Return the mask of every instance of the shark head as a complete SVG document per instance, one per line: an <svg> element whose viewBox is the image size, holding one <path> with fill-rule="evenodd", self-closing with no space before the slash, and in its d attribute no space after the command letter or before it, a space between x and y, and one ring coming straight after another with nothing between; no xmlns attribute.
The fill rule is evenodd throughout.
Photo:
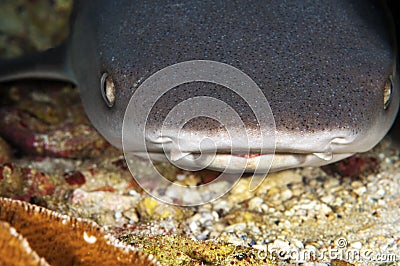
<svg viewBox="0 0 400 266"><path fill-rule="evenodd" d="M72 71L80 88L83 104L90 119L99 132L113 145L141 156L145 155L157 160L169 160L182 168L239 171L276 171L295 167L324 165L370 149L380 141L393 123L399 105L396 43L390 20L384 8L373 1L356 0L324 1L248 1L244 2L218 1L200 1L178 4L166 0L151 4L144 1L77 1L75 6L68 51ZM193 62L209 63L208 67L190 68ZM213 68L215 61L225 66ZM161 70L170 75L157 75ZM232 68L239 72L223 72ZM173 72L165 72L178 65ZM201 76L206 72L211 75Z"/></svg>

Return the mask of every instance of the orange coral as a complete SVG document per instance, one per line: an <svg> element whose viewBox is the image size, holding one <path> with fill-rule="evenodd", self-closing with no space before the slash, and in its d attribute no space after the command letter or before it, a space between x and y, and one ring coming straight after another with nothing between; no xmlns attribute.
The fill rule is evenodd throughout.
<svg viewBox="0 0 400 266"><path fill-rule="evenodd" d="M51 265L158 265L151 255L146 255L137 250L125 246L120 242L112 237L105 234L102 228L93 222L64 215L55 212L35 205L20 201L3 198L0 198L0 220L10 225L7 232L14 232L14 228L21 236L14 237L11 233L5 234L1 233L0 244L0 265L9 265L10 261L14 263L13 265L44 265L44 258ZM7 224L2 224L0 231L7 231ZM43 259L39 259L32 251L33 250ZM22 236L29 242L28 246L24 240ZM12 253L14 258L9 258Z"/></svg>

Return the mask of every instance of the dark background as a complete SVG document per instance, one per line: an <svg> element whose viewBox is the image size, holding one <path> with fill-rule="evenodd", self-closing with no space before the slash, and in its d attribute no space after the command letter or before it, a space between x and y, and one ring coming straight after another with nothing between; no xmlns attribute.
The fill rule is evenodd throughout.
<svg viewBox="0 0 400 266"><path fill-rule="evenodd" d="M398 52L398 62L400 62L400 46L399 48L400 40L400 1L398 0L387 0L388 5L394 19L395 19L397 38L397 42L398 48L397 46ZM397 143L398 144L400 144L400 116L398 115L394 124L389 134L390 134ZM400 73L399 69L400 65L399 64L397 65L398 71L397 75L398 74ZM400 90L400 86L394 89Z"/></svg>

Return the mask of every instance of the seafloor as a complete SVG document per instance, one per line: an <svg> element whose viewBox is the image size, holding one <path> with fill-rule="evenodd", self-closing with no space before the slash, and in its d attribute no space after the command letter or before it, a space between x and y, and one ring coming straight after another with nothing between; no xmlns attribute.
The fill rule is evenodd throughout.
<svg viewBox="0 0 400 266"><path fill-rule="evenodd" d="M19 81L0 85L0 196L27 201L68 215L90 219L102 226L111 234L123 241L153 255L162 265L258 265L300 263L324 263L334 265L348 265L345 261L356 265L377 264L396 265L400 260L400 170L399 149L394 136L388 136L373 150L327 167L297 169L271 174L255 192L248 191L249 178L242 178L237 186L222 198L198 207L181 207L164 204L145 194L133 180L120 151L113 148L97 134L84 114L77 89L68 84L43 81ZM71 0L2 0L0 4L0 57L11 57L37 50L42 50L61 42L67 34L66 19L69 13ZM188 184L198 184L206 182L216 175L211 172L189 173L164 165L159 165L171 179ZM271 250L281 251L271 255L264 252L267 247Z"/></svg>

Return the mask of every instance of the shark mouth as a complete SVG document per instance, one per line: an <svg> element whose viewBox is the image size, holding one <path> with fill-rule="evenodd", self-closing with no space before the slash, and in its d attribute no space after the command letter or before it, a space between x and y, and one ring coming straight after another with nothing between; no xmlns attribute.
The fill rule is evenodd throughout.
<svg viewBox="0 0 400 266"><path fill-rule="evenodd" d="M265 174L269 172L274 172L298 167L309 166L319 166L329 164L353 155L353 153L325 154L323 153L286 153L264 154L257 153L243 154L228 154L224 153L210 154L184 153L179 156L169 156L163 153L151 152L147 153L134 153L136 156L144 158L149 158L155 161L167 161L182 169L190 171L196 171L204 169L208 169L223 172L227 172L236 173L240 172L245 173L260 173Z"/></svg>

